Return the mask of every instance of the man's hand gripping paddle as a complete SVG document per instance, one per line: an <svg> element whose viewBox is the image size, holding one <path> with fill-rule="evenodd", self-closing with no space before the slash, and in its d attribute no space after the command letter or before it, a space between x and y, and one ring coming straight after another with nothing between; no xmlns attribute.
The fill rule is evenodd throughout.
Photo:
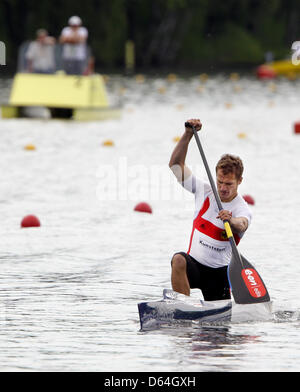
<svg viewBox="0 0 300 392"><path fill-rule="evenodd" d="M232 231L229 221L224 221L224 226L228 239L230 242L232 250L232 257L228 269L228 275L234 299L237 304L249 304L266 302L270 302L270 297L263 281L256 269L239 253ZM193 125L186 122L185 127L192 128L205 168L220 212L223 208L217 189L210 171L197 131Z"/></svg>

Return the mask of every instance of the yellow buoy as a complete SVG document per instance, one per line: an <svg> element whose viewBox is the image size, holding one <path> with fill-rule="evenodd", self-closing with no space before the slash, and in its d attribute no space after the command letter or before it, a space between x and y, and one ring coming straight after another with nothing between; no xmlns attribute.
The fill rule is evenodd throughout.
<svg viewBox="0 0 300 392"><path fill-rule="evenodd" d="M234 92L238 93L242 91L242 90L241 86L237 85L236 84L233 88Z"/></svg>
<svg viewBox="0 0 300 392"><path fill-rule="evenodd" d="M232 108L232 104L228 102L229 103L225 103L225 107L228 109Z"/></svg>
<svg viewBox="0 0 300 392"><path fill-rule="evenodd" d="M114 146L114 142L111 140L107 140L103 142L103 146L107 147L111 147Z"/></svg>
<svg viewBox="0 0 300 392"><path fill-rule="evenodd" d="M240 77L238 73L237 73L231 73L229 78L231 79L229 80L236 81L240 79Z"/></svg>
<svg viewBox="0 0 300 392"><path fill-rule="evenodd" d="M208 75L205 73L204 73L199 76L199 77L202 82L206 82L208 78Z"/></svg>
<svg viewBox="0 0 300 392"><path fill-rule="evenodd" d="M36 150L36 149L35 145L31 144L29 144L25 146L24 149L28 151L32 151Z"/></svg>
<svg viewBox="0 0 300 392"><path fill-rule="evenodd" d="M180 136L179 136L177 136L173 138L173 141L177 143L177 141L178 143L181 138Z"/></svg>
<svg viewBox="0 0 300 392"><path fill-rule="evenodd" d="M136 82L141 84L145 82L145 78L144 75L141 74L137 74L139 75L136 75L135 80L136 78Z"/></svg>
<svg viewBox="0 0 300 392"><path fill-rule="evenodd" d="M238 137L238 138L242 139L246 139L247 138L247 134L242 132L237 135Z"/></svg>
<svg viewBox="0 0 300 392"><path fill-rule="evenodd" d="M165 94L166 92L166 88L162 86L158 88L158 92L161 94Z"/></svg>
<svg viewBox="0 0 300 392"><path fill-rule="evenodd" d="M172 73L168 75L167 78L168 82L172 82L170 83L176 82L177 78L176 74Z"/></svg>
<svg viewBox="0 0 300 392"><path fill-rule="evenodd" d="M200 85L201 86L198 86L196 91L199 93L202 93L204 91L204 87Z"/></svg>
<svg viewBox="0 0 300 392"><path fill-rule="evenodd" d="M176 109L180 111L184 109L184 105L182 104L177 104L176 107Z"/></svg>

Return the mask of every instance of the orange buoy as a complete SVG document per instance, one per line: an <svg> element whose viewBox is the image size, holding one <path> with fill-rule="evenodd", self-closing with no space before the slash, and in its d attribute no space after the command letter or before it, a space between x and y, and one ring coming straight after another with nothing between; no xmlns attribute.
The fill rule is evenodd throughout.
<svg viewBox="0 0 300 392"><path fill-rule="evenodd" d="M208 75L205 73L204 73L200 75L199 78L202 82L206 82L208 78Z"/></svg>
<svg viewBox="0 0 300 392"><path fill-rule="evenodd" d="M28 144L23 148L28 151L32 151L36 150L36 149L35 145L31 144Z"/></svg>
<svg viewBox="0 0 300 392"><path fill-rule="evenodd" d="M182 111L184 109L184 105L182 104L178 104L177 103L176 108L178 111Z"/></svg>
<svg viewBox="0 0 300 392"><path fill-rule="evenodd" d="M294 133L296 134L300 134L300 122L296 122L294 125Z"/></svg>
<svg viewBox="0 0 300 392"><path fill-rule="evenodd" d="M242 132L237 135L238 137L238 138L242 139L246 139L247 138L247 134Z"/></svg>
<svg viewBox="0 0 300 392"><path fill-rule="evenodd" d="M40 221L39 220L36 216L32 215L27 215L29 216L24 217L21 222L21 227L23 228L36 227L40 227L41 225Z"/></svg>
<svg viewBox="0 0 300 392"><path fill-rule="evenodd" d="M240 77L238 73L234 72L232 74L231 72L229 79L233 81L236 81L240 79Z"/></svg>
<svg viewBox="0 0 300 392"><path fill-rule="evenodd" d="M152 209L150 205L144 202L137 204L134 209L134 211L145 213L153 214L152 213Z"/></svg>
<svg viewBox="0 0 300 392"><path fill-rule="evenodd" d="M105 140L102 144L103 146L108 147L113 147L114 146L114 142L111 140Z"/></svg>
<svg viewBox="0 0 300 392"><path fill-rule="evenodd" d="M163 94L162 95L166 93L166 88L163 86L159 87L158 90L159 94Z"/></svg>
<svg viewBox="0 0 300 392"><path fill-rule="evenodd" d="M253 197L249 195L244 195L243 197L246 202L251 205L254 205L255 203L255 201Z"/></svg>
<svg viewBox="0 0 300 392"><path fill-rule="evenodd" d="M177 75L173 73L172 73L168 75L167 78L168 82L172 82L170 83L176 82L177 78Z"/></svg>
<svg viewBox="0 0 300 392"><path fill-rule="evenodd" d="M141 84L145 82L145 78L144 75L140 74L137 74L135 78L137 83L141 83Z"/></svg>

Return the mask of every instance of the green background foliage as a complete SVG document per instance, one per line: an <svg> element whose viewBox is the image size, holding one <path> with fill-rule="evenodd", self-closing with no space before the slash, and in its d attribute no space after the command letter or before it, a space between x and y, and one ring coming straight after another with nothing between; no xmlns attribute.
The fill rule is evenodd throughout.
<svg viewBox="0 0 300 392"><path fill-rule="evenodd" d="M37 28L46 28L50 34L58 38L63 27L65 27L70 16L79 14L89 31L89 42L96 60L97 68L114 69L123 67L125 42L130 39L134 41L136 49L136 65L141 68L176 67L188 68L211 65L220 66L237 64L242 65L250 65L262 63L266 52L271 51L277 59L289 55L292 42L300 39L300 0L294 0L112 0L39 0L0 0L0 40L6 42L7 52L7 63L16 66L18 47L25 41L34 39Z"/></svg>

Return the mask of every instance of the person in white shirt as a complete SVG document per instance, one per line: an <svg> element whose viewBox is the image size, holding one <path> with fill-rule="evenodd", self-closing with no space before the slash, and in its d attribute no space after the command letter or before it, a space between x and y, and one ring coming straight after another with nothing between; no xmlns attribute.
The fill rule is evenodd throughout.
<svg viewBox="0 0 300 392"><path fill-rule="evenodd" d="M173 152L169 164L179 183L186 189L195 195L195 202L196 206L191 237L188 252L177 252L172 259L172 272L171 279L173 291L190 296L190 289L199 288L202 292L205 301L231 299L230 288L227 272L231 257L231 246L225 231L223 221L228 220L233 231L236 243L238 244L251 223L252 215L250 208L243 198L238 193L238 187L241 183L244 168L241 158L228 154L223 155L216 166L217 188L224 209L220 213L210 184L196 178L185 164L188 147L193 135L192 128L186 127L184 133ZM203 127L199 119L192 119L187 122L193 125L198 132Z"/></svg>
<svg viewBox="0 0 300 392"><path fill-rule="evenodd" d="M63 62L63 67L64 71L68 74L79 75L83 74L87 63L88 56L87 51L87 47L86 43L88 38L88 30L82 26L82 21L80 17L76 16L72 16L69 20L69 26L63 29L60 36L59 41L63 46L62 58Z"/></svg>
<svg viewBox="0 0 300 392"><path fill-rule="evenodd" d="M54 37L49 37L47 30L43 29L39 29L36 34L37 36L36 40L30 43L26 52L25 56L27 64L27 71L31 73L43 73L48 74L54 72L56 67L55 62L55 55L54 50L56 41Z"/></svg>

